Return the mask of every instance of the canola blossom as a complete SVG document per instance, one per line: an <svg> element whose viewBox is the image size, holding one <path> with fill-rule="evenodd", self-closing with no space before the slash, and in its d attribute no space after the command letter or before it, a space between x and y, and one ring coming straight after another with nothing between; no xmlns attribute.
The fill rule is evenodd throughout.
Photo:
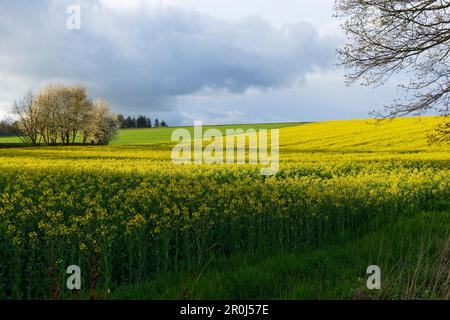
<svg viewBox="0 0 450 320"><path fill-rule="evenodd" d="M273 176L261 176L259 164L174 164L171 159L172 142L149 145L94 147L89 146L12 148L0 150L0 298L47 298L70 293L63 286L66 266L80 265L85 289L108 288L126 283L139 283L163 273L200 268L216 256L246 255L253 256L298 250L352 239L379 228L405 215L428 209L449 212L450 150L448 145L427 145L426 135L439 119L426 117L419 119L400 119L381 125L369 120L335 121L282 128L279 133L280 142L279 171Z"/></svg>

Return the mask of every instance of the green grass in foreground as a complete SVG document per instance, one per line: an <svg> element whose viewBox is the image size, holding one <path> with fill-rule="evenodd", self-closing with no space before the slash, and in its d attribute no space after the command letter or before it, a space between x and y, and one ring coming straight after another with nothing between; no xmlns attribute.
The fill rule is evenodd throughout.
<svg viewBox="0 0 450 320"><path fill-rule="evenodd" d="M448 277L450 264L449 211L443 212L423 212L411 217L405 217L377 232L371 233L355 241L323 247L318 249L306 249L293 253L280 253L280 255L253 260L243 257L220 258L210 261L198 270L176 274L172 273L140 285L128 285L112 289L111 293L97 292L95 299L108 299L380 299L449 299ZM372 264L381 266L382 290L367 290L366 285L366 267Z"/></svg>

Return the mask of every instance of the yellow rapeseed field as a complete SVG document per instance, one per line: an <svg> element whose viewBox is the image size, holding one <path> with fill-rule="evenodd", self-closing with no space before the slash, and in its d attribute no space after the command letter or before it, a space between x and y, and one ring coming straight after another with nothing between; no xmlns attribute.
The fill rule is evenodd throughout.
<svg viewBox="0 0 450 320"><path fill-rule="evenodd" d="M257 165L174 165L170 157L173 142L155 145L96 147L92 146L0 148L0 297L50 297L63 291L62 278L68 265L76 264L87 270L84 281L98 288L108 288L113 285L138 282L153 277L157 274L203 264L214 255L228 256L235 254L253 255L284 251L303 246L315 246L351 239L395 220L400 216L427 209L449 210L450 150L448 145L428 145L427 136L440 118L425 117L398 119L381 124L373 120L355 120L314 123L280 129L280 169L275 176L261 176Z"/></svg>

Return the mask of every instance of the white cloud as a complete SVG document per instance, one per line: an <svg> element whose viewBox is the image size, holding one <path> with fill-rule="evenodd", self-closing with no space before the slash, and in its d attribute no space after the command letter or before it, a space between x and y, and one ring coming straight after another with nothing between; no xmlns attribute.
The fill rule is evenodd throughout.
<svg viewBox="0 0 450 320"><path fill-rule="evenodd" d="M111 101L116 111L127 113L146 111L162 111L174 108L177 97L192 95L207 89L213 92L227 92L242 94L248 90L267 91L291 86L313 70L329 68L333 64L334 50L340 37L323 37L311 23L304 22L276 27L258 15L244 17L231 21L216 18L210 14L174 6L162 6L158 3L141 1L126 2L96 1L82 2L82 30L72 31L65 28L66 8L73 1L17 1L13 4L0 2L0 75L9 81L9 86L16 84L19 77L33 83L33 90L49 80L60 79L65 82L85 82L94 95L101 95ZM14 99L11 93L3 91L0 95Z"/></svg>

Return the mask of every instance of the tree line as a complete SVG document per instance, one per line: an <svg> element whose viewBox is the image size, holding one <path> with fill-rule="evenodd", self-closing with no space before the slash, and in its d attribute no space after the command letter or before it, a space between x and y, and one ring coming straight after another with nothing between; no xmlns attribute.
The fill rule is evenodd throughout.
<svg viewBox="0 0 450 320"><path fill-rule="evenodd" d="M22 99L14 102L15 120L8 120L0 121L0 135L6 136L17 135L24 143L33 144L55 145L60 144L68 145L78 143L88 144L105 145L117 137L119 128L147 128L168 127L165 121L160 121L156 117L154 121L144 115L133 117L120 114L116 115L112 113L109 103L105 99L99 98L93 100L88 97L87 89L82 85L67 86L56 84L50 84L35 95L30 91L26 93Z"/></svg>
<svg viewBox="0 0 450 320"><path fill-rule="evenodd" d="M3 120L1 121L0 122L0 136L14 136L17 134L17 130L15 125L13 121L9 120Z"/></svg>
<svg viewBox="0 0 450 320"><path fill-rule="evenodd" d="M127 116L126 118L123 114L118 114L117 118L119 122L120 128L124 129L125 128L149 128L166 127L168 126L165 121L160 121L156 117L153 123L151 119L151 118L148 117L144 115L140 115L136 117Z"/></svg>
<svg viewBox="0 0 450 320"><path fill-rule="evenodd" d="M118 135L119 122L116 115L112 113L109 103L101 98L91 100L88 96L86 87L82 85L67 86L50 84L35 95L30 91L20 100L14 102L14 109L17 119L14 123L18 136L24 143L52 145L61 144L67 145L81 142L87 144L106 145Z"/></svg>

